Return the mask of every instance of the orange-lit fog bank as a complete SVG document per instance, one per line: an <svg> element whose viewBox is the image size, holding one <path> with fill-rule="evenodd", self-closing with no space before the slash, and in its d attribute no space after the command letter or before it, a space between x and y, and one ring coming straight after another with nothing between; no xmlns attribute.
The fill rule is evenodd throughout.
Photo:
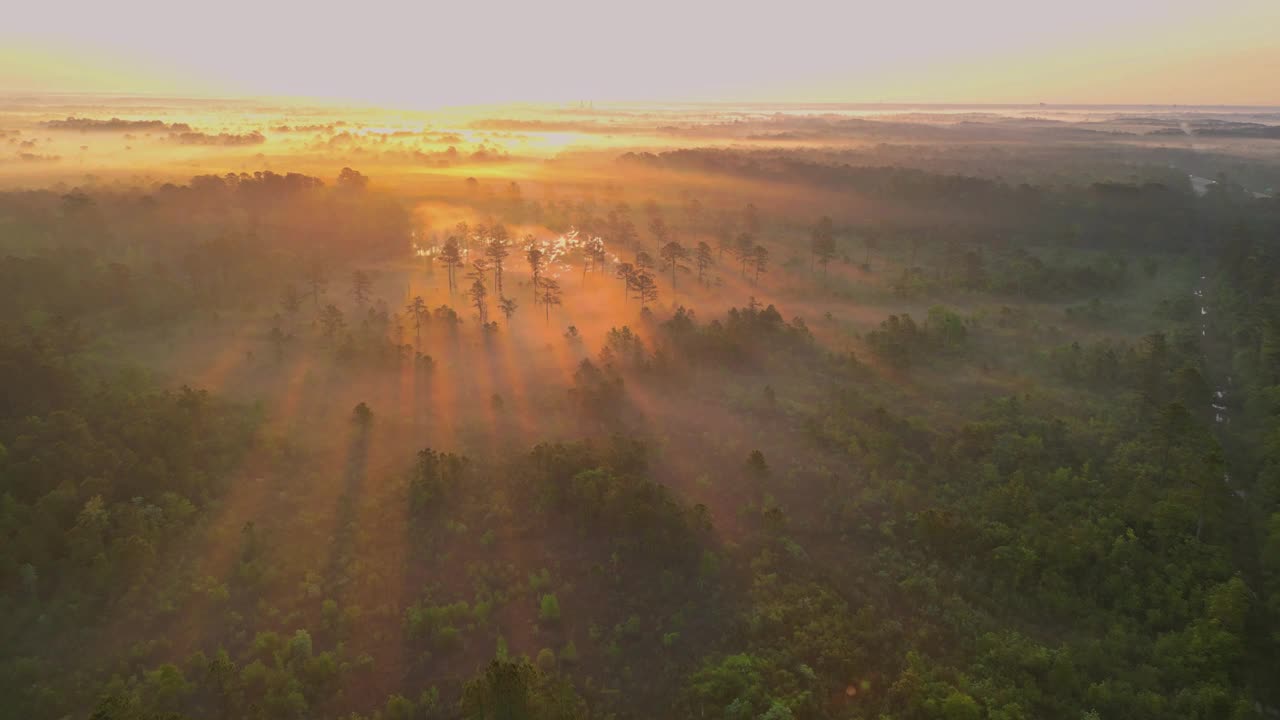
<svg viewBox="0 0 1280 720"><path fill-rule="evenodd" d="M1222 464L1268 430L1239 399L1275 330L1252 315L1272 302L1280 170L1280 4L1272 0L1085 0L1057 5L1011 0L903 4L801 0L768 10L722 3L356 4L338 13L235 0L193 10L200 33L173 32L171 2L125 0L74 7L21 2L0 30L0 356L7 371L0 414L0 647L0 695L29 717L475 717L462 709L480 680L558 682L587 701L530 717L956 717L1216 715L1277 707L1274 693L1257 694L1274 647L1235 656L1278 596L1256 582L1270 509L1240 515L1267 487Z"/></svg>
<svg viewBox="0 0 1280 720"><path fill-rule="evenodd" d="M1198 149L1221 141L1198 132L1197 123L1221 121L1269 124L1280 122L1277 110L1256 107L776 104L587 104L498 106L431 112L266 101L30 94L8 96L0 109L0 181L3 185L172 182L199 174L256 171L303 172L329 178L346 165L375 176L383 188L414 192L449 178L584 180L607 182L616 173L608 167L621 152L700 147L864 151L921 144L942 145L1023 137L1057 142L1084 131L1121 135L1106 141ZM606 169L592 168L591 161L604 161Z"/></svg>
<svg viewBox="0 0 1280 720"><path fill-rule="evenodd" d="M535 656L550 642L536 602L488 604L488 589L581 561L586 569L555 589L588 617L620 607L602 584L619 561L539 504L533 447L545 442L644 442L644 474L708 524L727 553L758 541L764 515L785 506L811 553L847 557L846 548L823 547L834 507L872 485L902 477L896 465L851 465L845 451L892 444L881 430L923 416L938 434L960 427L989 399L1046 390L1044 359L1078 337L1092 347L1136 331L1195 268L1163 250L1180 209L1230 191L1239 203L1262 202L1279 182L1280 112L1265 108L580 103L426 112L249 101L35 96L10 99L0 113L0 233L34 271L83 273L86 302L78 361L104 375L140 367L161 387L198 387L254 416L246 447L166 572L188 594L158 615L112 613L91 654L102 657L129 638L161 633L150 660L165 663L253 641L248 613L280 627L342 628L343 651L377 663L330 706L343 712L379 706L408 683L458 688L496 652ZM492 631L434 655L406 626L413 605L460 600L493 607ZM413 476L424 451L465 455L474 472L442 513L414 494ZM17 312L61 342L68 329L55 304ZM1111 314L1115 277L1123 277L1131 312L1103 328L1079 318ZM1076 295L1038 294L1027 278L1068 286ZM842 402L861 409L848 427L831 428ZM1142 249L1130 262L1112 252L1116 237ZM272 568L251 561L258 545L272 547Z"/></svg>

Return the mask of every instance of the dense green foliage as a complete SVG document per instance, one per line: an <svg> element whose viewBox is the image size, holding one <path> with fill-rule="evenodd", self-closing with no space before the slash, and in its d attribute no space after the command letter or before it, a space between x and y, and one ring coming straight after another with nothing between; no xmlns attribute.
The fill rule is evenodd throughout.
<svg viewBox="0 0 1280 720"><path fill-rule="evenodd" d="M0 204L0 577L0 717L471 719L564 718L1237 718L1269 717L1280 703L1280 205L1224 184L1202 197L1172 185L1021 186L912 169L851 167L788 156L701 150L624 158L655 173L707 172L919 207L919 214L876 224L738 202L667 224L657 203L647 210L653 239L688 236L775 236L772 285L746 274L747 242L719 279L685 277L674 301L682 248L668 245L671 303L644 298L593 337L554 326L545 283L519 295L547 303L529 315L538 345L502 345L521 315L491 321L411 297L407 284L380 293L363 266L426 274L404 244L407 210L347 172L334 187L301 175L208 176L143 192L7 193ZM633 234L625 209L602 210L593 199L530 201L513 191L474 200L496 219ZM233 380L213 361L218 387L136 369L154 360L130 344L197 345L229 324L245 344L218 350L255 368ZM544 346L555 362L519 393L500 393L502 374ZM558 261L588 267L604 261L587 246ZM483 290L496 269L482 262L467 277ZM321 287L350 275L350 303ZM264 384L284 397L258 403ZM458 375L493 376L464 387Z"/></svg>

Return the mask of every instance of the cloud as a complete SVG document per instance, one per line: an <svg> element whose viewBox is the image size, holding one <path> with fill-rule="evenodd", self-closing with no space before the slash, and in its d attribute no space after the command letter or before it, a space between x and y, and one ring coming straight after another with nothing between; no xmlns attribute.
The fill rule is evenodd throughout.
<svg viewBox="0 0 1280 720"><path fill-rule="evenodd" d="M178 144L189 145L247 146L265 143L266 138L261 132L255 131L243 134L220 133L216 135L197 131L191 131L169 136Z"/></svg>
<svg viewBox="0 0 1280 720"><path fill-rule="evenodd" d="M33 153L21 153L16 157L23 162L32 163L47 163L60 161L61 157L57 155L45 155Z"/></svg>
<svg viewBox="0 0 1280 720"><path fill-rule="evenodd" d="M105 120L87 118L67 117L66 119L46 121L40 124L46 128L56 130L66 130L84 132L158 131L181 132L192 132L192 127L186 123L169 123L159 120L126 120L115 117Z"/></svg>

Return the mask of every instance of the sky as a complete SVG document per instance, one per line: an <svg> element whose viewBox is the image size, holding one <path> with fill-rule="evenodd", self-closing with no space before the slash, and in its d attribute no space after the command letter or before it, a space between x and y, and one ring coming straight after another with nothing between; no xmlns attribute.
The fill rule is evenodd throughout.
<svg viewBox="0 0 1280 720"><path fill-rule="evenodd" d="M975 0L724 2L717 0L551 0L503 3L369 0L342 4L277 0L221 0L215 4L175 0L72 0L61 3L25 1L8 9L0 35L0 90L312 98L420 109L509 102L722 101L1187 104L1280 105L1280 0Z"/></svg>

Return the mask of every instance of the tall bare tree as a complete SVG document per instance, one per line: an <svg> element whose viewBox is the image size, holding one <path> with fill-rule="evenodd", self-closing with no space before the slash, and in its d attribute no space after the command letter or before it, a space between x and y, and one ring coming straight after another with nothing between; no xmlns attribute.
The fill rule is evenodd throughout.
<svg viewBox="0 0 1280 720"><path fill-rule="evenodd" d="M628 217L620 217L617 225L614 229L614 240L617 247L628 247L632 249L633 255L641 252L642 246L639 235L632 220Z"/></svg>
<svg viewBox="0 0 1280 720"><path fill-rule="evenodd" d="M736 228L733 216L727 212L722 212L717 225L716 231L718 259L723 259L723 255L725 251L733 249L736 238Z"/></svg>
<svg viewBox="0 0 1280 720"><path fill-rule="evenodd" d="M534 302L535 306L538 301L539 286L546 263L546 259L544 251L538 247L536 241L532 235L526 235L526 260L529 266L532 279Z"/></svg>
<svg viewBox="0 0 1280 720"><path fill-rule="evenodd" d="M592 266L592 271L596 273L603 272L607 264L608 256L604 239L600 237L594 237L589 240L586 249L586 255Z"/></svg>
<svg viewBox="0 0 1280 720"><path fill-rule="evenodd" d="M461 255L465 257L472 231L468 223L459 221L455 227L456 236L454 236L459 246L459 251Z"/></svg>
<svg viewBox="0 0 1280 720"><path fill-rule="evenodd" d="M463 249L467 260L471 259L471 244L473 240L481 245L486 241L490 235L489 228L483 224L477 223L471 228L471 234L464 239L464 244Z"/></svg>
<svg viewBox="0 0 1280 720"><path fill-rule="evenodd" d="M697 278L700 283L705 282L705 274L709 267L714 264L714 257L712 249L706 242L699 242L695 252L695 263L697 270Z"/></svg>
<svg viewBox="0 0 1280 720"><path fill-rule="evenodd" d="M558 282L555 278L543 278L540 284L540 298L545 307L546 317L546 323L549 324L549 314L551 306L562 304L561 288Z"/></svg>
<svg viewBox="0 0 1280 720"><path fill-rule="evenodd" d="M754 236L750 233L743 233L738 236L734 250L735 258L741 263L741 274L745 279L747 266L753 257L754 249L756 245Z"/></svg>
<svg viewBox="0 0 1280 720"><path fill-rule="evenodd" d="M812 258L823 267L824 283L826 277L827 267L836 254L833 223L830 217L823 216L817 223L811 231L811 248Z"/></svg>
<svg viewBox="0 0 1280 720"><path fill-rule="evenodd" d="M441 262L445 265L447 272L448 286L451 293L457 288L456 271L464 266L465 262L459 241L456 236L450 236L446 241L440 253Z"/></svg>
<svg viewBox="0 0 1280 720"><path fill-rule="evenodd" d="M651 217L649 227L650 231L654 238L655 242L655 246L660 250L670 241L671 235L670 230L661 215L656 214Z"/></svg>
<svg viewBox="0 0 1280 720"><path fill-rule="evenodd" d="M471 280L479 279L483 281L487 280L489 273L491 269L487 260L482 258L472 262L471 268L465 275L466 279Z"/></svg>
<svg viewBox="0 0 1280 720"><path fill-rule="evenodd" d="M637 270L633 263L619 263L615 270L615 277L623 281L624 287L624 300L630 299L632 286Z"/></svg>
<svg viewBox="0 0 1280 720"><path fill-rule="evenodd" d="M672 289L674 295L677 283L676 274L681 262L688 257L688 251L674 239L663 245L660 251L660 255L669 267L671 271Z"/></svg>
<svg viewBox="0 0 1280 720"><path fill-rule="evenodd" d="M476 309L478 318L482 326L487 324L488 320L488 311L487 300L488 292L484 280L480 277L475 277L468 292L472 306Z"/></svg>
<svg viewBox="0 0 1280 720"><path fill-rule="evenodd" d="M492 269L493 273L495 290L501 294L503 286L503 262L510 252L506 241L495 238L491 238L486 245L484 254Z"/></svg>
<svg viewBox="0 0 1280 720"><path fill-rule="evenodd" d="M309 293L313 301L313 307L318 310L319 308L318 301L320 295L325 293L327 288L327 279L325 269L323 263L318 259L312 259L306 270L305 279Z"/></svg>
<svg viewBox="0 0 1280 720"><path fill-rule="evenodd" d="M497 224L490 231L490 237L484 248L484 255L491 265L494 276L494 287L496 292L501 294L503 290L503 280L504 260L510 255L510 241L505 225Z"/></svg>
<svg viewBox="0 0 1280 720"><path fill-rule="evenodd" d="M419 344L420 340L420 331L422 326L429 317L428 309L424 299L420 296L415 296L411 302L406 306L406 311L412 319L415 331L415 346Z"/></svg>
<svg viewBox="0 0 1280 720"><path fill-rule="evenodd" d="M760 275L766 273L769 256L768 250L763 245L756 245L753 250L752 255L752 263L755 273L753 284L758 284Z"/></svg>

